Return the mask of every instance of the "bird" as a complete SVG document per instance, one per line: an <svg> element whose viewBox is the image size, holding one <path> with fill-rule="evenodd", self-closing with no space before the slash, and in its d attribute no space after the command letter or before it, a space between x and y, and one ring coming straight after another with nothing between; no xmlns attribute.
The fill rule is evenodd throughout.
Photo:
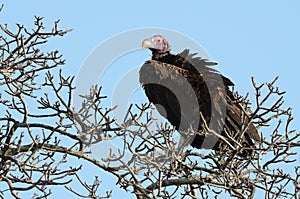
<svg viewBox="0 0 300 199"><path fill-rule="evenodd" d="M216 63L207 59L197 56L197 53L190 53L190 49L185 49L180 53L176 54L172 54L168 41L161 35L155 35L142 41L142 48L151 50L152 54L151 60L147 60L141 67L139 73L139 81L142 86L149 101L154 104L159 113L169 121L174 127L191 146L198 149L211 149L217 151L224 150L224 146L229 149L236 150L238 145L240 156L246 156L251 155L253 149L260 139L258 132L245 109L241 104L232 90L234 83L228 78L222 75L219 71L215 69Z"/></svg>

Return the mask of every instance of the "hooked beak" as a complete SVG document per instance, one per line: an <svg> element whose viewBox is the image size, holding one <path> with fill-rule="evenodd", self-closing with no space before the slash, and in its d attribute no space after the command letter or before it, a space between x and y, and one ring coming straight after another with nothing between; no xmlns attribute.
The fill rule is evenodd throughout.
<svg viewBox="0 0 300 199"><path fill-rule="evenodd" d="M152 47L152 43L149 39L145 39L142 43L142 48L145 49L143 48L148 48Z"/></svg>

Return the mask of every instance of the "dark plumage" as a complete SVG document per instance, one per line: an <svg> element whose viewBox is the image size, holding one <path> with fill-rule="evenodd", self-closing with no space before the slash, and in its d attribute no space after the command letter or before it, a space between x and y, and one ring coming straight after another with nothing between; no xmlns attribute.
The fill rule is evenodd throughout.
<svg viewBox="0 0 300 199"><path fill-rule="evenodd" d="M190 144L194 147L199 148L210 148L216 150L220 150L220 144L225 141L213 135L203 135L204 125L203 118L208 127L225 137L228 146L237 146L235 140L240 140L242 125L242 120L249 120L247 116L243 118L244 112L229 89L229 87L234 85L231 81L210 67L217 64L195 56L197 54L190 54L188 49L176 55L171 54L168 42L161 35L157 35L143 41L143 48L149 48L152 52L152 60L147 61L140 69L140 82L143 86L147 97L157 108L160 114L164 116L179 132L186 132L191 128L200 133L193 138ZM259 141L259 136L255 127L250 120L243 123L249 124L247 129L243 135L241 144L246 147L252 147L255 141Z"/></svg>

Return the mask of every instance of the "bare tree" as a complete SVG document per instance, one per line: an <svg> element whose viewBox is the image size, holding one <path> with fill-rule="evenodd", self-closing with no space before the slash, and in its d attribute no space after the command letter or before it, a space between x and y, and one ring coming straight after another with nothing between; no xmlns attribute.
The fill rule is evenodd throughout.
<svg viewBox="0 0 300 199"><path fill-rule="evenodd" d="M97 176L90 182L83 181L79 173L81 166L71 167L68 163L72 157L80 158L86 164L92 164L101 170L106 171L118 179L117 184L137 198L216 198L223 196L229 196L237 198L253 198L258 195L267 198L298 198L300 186L300 171L296 161L299 144L299 133L289 128L292 118L291 108L284 109L283 93L276 86L276 77L272 82L258 85L252 80L256 93L255 102L251 105L248 99L236 95L236 103L243 107L245 115L249 115L261 133L261 139L250 157L245 158L238 156L241 146L238 139L234 150L224 147L224 150L204 153L200 150L188 150L183 147L178 147L173 137L177 132L166 123L160 123L153 117L151 104L132 105L129 108L123 123L114 120L112 113L115 107L101 107L105 96L101 96L101 87L93 86L86 95L82 95L82 107L78 111L72 108L72 93L74 89L74 77L64 76L61 68L65 63L58 51L43 52L42 47L52 37L63 36L71 30L59 30L57 20L50 31L46 30L40 17L35 17L35 29L29 30L17 23L17 32L13 32L5 25L0 25L0 138L1 142L0 161L0 197L11 196L22 199L22 193L32 193L32 198L46 198L52 193L49 187L53 185L62 186L80 198L110 198L114 192L100 193L98 189L101 183L101 176ZM118 147L103 159L97 159L90 154L90 145L108 142L117 142ZM81 192L69 186L71 180L79 182L86 192ZM215 133L207 128L206 134ZM245 120L245 130L248 125Z"/></svg>

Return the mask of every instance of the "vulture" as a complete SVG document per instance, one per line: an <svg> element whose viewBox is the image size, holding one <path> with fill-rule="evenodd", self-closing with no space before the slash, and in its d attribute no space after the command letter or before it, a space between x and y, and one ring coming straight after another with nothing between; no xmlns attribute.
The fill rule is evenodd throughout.
<svg viewBox="0 0 300 199"><path fill-rule="evenodd" d="M146 39L142 42L142 48L149 48L152 52L152 59L145 62L140 69L139 74L139 80L144 89L146 95L150 102L154 104L161 115L167 119L182 136L185 143L189 144L193 147L200 149L211 149L220 151L225 148L236 149L236 145L240 145L240 150L238 153L242 156L246 156L250 155L255 145L260 139L257 130L244 109L241 103L230 89L234 85L231 80L219 73L214 67L216 63L200 57L195 53L190 53L188 49L183 50L180 54L170 54L170 46L166 39L161 35L154 35L153 37ZM192 136L188 136L192 131Z"/></svg>

